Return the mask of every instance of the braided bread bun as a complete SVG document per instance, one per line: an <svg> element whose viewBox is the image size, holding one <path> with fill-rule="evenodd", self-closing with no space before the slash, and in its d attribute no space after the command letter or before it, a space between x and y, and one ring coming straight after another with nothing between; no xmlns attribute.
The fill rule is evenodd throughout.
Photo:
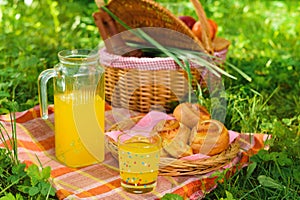
<svg viewBox="0 0 300 200"><path fill-rule="evenodd" d="M158 123L154 128L153 131L157 132L161 137L162 139L162 146L163 148L161 157L162 156L167 156L163 153L168 153L171 157L178 158L191 155L193 154L191 147L188 145L190 136L190 129L188 128L184 125L180 123L175 119L170 119L172 120L163 120Z"/></svg>
<svg viewBox="0 0 300 200"><path fill-rule="evenodd" d="M201 121L192 129L190 139L190 145L193 150L194 155L195 154L199 153L211 156L223 152L228 147L229 143L229 135L228 131L224 125L220 122L216 120L208 120L201 122Z"/></svg>
<svg viewBox="0 0 300 200"><path fill-rule="evenodd" d="M196 104L189 103L185 102L180 104L174 109L173 114L176 119L188 127L192 129L195 125L196 126L199 121L202 121L210 119L210 115L209 113L204 106L202 106L196 103Z"/></svg>

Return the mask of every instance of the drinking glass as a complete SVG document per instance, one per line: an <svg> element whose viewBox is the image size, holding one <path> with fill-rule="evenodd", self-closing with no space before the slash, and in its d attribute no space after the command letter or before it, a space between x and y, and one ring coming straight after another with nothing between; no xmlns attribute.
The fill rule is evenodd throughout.
<svg viewBox="0 0 300 200"><path fill-rule="evenodd" d="M160 136L156 134L146 135L132 135L125 133L118 136L118 143L119 165L121 180L121 186L127 191L133 193L139 194L149 192L153 190L156 185L157 180L159 171L159 165L161 144L161 140Z"/></svg>

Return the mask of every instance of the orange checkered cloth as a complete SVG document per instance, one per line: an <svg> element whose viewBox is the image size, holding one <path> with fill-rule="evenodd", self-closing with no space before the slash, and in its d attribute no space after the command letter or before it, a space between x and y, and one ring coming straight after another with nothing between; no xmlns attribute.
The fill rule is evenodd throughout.
<svg viewBox="0 0 300 200"><path fill-rule="evenodd" d="M211 176L211 173L206 175L196 176L185 176L177 177L159 176L155 190L149 193L143 194L131 194L126 192L121 188L117 162L108 151L106 152L105 161L102 163L80 168L70 168L57 161L55 156L54 131L54 110L53 106L49 106L49 119L45 120L40 118L39 107L37 106L23 112L16 113L16 117L17 125L16 125L18 144L18 153L19 159L29 165L33 163L39 165L38 158L43 166L51 166L51 181L57 192L58 199L104 199L112 200L122 199L159 199L167 193L171 193L178 194L186 198L195 199L199 199L204 197L206 193L211 191L217 187L216 178ZM239 167L246 166L249 160L249 157L264 147L264 142L267 138L267 135L259 134L241 134L243 141L243 150L232 165L229 166L231 174ZM0 121L10 134L11 128L10 118L9 115L1 115ZM109 106L107 104L106 109L106 128L109 128L114 122ZM122 117L122 112L120 112L120 117ZM5 145L0 144L1 148Z"/></svg>

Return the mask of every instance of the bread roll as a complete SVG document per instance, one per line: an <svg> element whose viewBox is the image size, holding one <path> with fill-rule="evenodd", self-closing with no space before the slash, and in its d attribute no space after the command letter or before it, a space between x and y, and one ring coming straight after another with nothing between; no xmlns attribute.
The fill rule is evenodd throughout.
<svg viewBox="0 0 300 200"><path fill-rule="evenodd" d="M173 114L176 119L191 129L200 121L202 121L210 119L210 115L206 108L205 107L200 105L197 103L194 104L185 102L180 104L174 109Z"/></svg>
<svg viewBox="0 0 300 200"><path fill-rule="evenodd" d="M205 121L199 121L196 126L192 129L190 139L190 145L192 149L194 154L200 153L203 154L211 156L223 152L228 147L229 143L229 135L228 131L224 125L220 122L216 120L207 120Z"/></svg>
<svg viewBox="0 0 300 200"><path fill-rule="evenodd" d="M155 126L153 130L159 134L161 136L162 140L162 144L163 150L173 157L176 158L192 155L192 150L190 146L188 145L190 136L190 129L188 128L184 125L180 123L175 119L170 119L172 120L163 120L161 121Z"/></svg>

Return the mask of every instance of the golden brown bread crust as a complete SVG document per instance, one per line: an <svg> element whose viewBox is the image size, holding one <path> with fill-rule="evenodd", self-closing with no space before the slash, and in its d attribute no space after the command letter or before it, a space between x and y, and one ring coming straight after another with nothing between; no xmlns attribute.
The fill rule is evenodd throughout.
<svg viewBox="0 0 300 200"><path fill-rule="evenodd" d="M180 126L180 124L177 120L173 119L175 120L171 119L173 120L163 120L161 121L155 126L153 130L157 131L162 138L165 139L169 140L173 139L176 135Z"/></svg>
<svg viewBox="0 0 300 200"><path fill-rule="evenodd" d="M202 121L210 119L210 115L206 108L196 103L195 104L189 103L185 102L187 103L182 103L180 104L174 109L173 114L176 119L188 127L192 129L195 125L196 126L200 119L200 121Z"/></svg>
<svg viewBox="0 0 300 200"><path fill-rule="evenodd" d="M193 154L191 147L188 145L190 136L190 129L176 120L177 119L173 119L169 120L163 120L158 123L154 128L153 131L158 133L161 136L162 140L162 144L163 150L169 154L169 155L173 157L178 158L191 155Z"/></svg>
<svg viewBox="0 0 300 200"><path fill-rule="evenodd" d="M211 156L222 152L228 147L229 143L229 135L228 131L224 125L220 122L216 120L208 120L201 122L201 121L192 129L190 139L190 145L193 150L194 155L195 154L200 153Z"/></svg>

